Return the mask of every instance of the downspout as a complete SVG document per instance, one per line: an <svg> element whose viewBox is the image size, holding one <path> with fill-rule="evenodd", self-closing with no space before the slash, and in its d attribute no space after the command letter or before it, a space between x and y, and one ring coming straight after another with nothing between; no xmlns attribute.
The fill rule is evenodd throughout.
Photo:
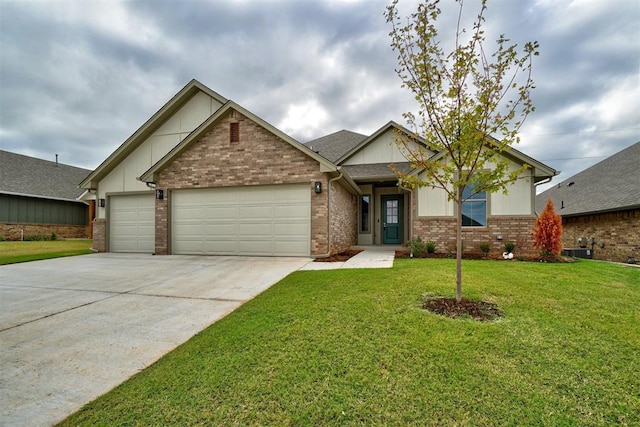
<svg viewBox="0 0 640 427"><path fill-rule="evenodd" d="M328 250L326 254L322 254L313 258L328 258L331 254L331 226L330 222L331 216L331 200L330 196L331 192L331 184L336 181L343 178L343 172L339 170L339 175L333 178L328 181L327 192L327 234Z"/></svg>

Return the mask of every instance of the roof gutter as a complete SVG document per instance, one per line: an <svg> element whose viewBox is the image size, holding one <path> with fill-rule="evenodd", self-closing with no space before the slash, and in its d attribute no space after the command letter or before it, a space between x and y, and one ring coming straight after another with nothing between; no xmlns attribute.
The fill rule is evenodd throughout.
<svg viewBox="0 0 640 427"><path fill-rule="evenodd" d="M25 197L43 199L48 200L52 200L70 202L81 203L87 205L86 201L75 199L63 198L40 195L21 193L16 192L4 191L0 191L0 194L3 194L13 196Z"/></svg>

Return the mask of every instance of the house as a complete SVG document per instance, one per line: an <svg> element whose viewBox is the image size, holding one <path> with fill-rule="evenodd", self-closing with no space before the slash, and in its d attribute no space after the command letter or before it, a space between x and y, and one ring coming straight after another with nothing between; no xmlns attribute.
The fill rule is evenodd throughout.
<svg viewBox="0 0 640 427"><path fill-rule="evenodd" d="M454 204L442 189L424 188L410 190L399 187L396 176L388 166L392 162L395 168L406 173L411 171L411 166L395 143L398 135L413 139L410 131L393 122L389 122L369 136L343 130L309 142L305 144L342 168L357 184L361 192L358 205L358 245L403 244L418 235L423 241L435 241L439 252L455 252L456 224ZM479 244L489 241L493 251L502 252L506 241L514 241L521 252L531 252L531 233L536 217L534 210L535 185L550 179L558 173L551 168L529 157L515 149L511 148L504 153L515 169L526 163L530 167L509 187L508 194L496 193L480 193L463 204L463 243L465 251L480 251ZM427 155L440 156L441 154L430 151L424 145Z"/></svg>
<svg viewBox="0 0 640 427"><path fill-rule="evenodd" d="M399 187L389 164L408 170L408 164L393 141L396 132L407 132L391 121L369 136L347 131L342 131L302 144L236 103L222 96L193 79L145 123L80 184L98 201L94 231L94 248L101 251L173 254L324 256L345 250L356 244L404 244L415 235L436 241L443 249L455 239L453 206L440 191L428 189L410 191ZM534 221L535 184L554 175L556 171L514 150L506 154L515 166L526 162L531 166L513 186L509 196L492 194L474 201L475 223L464 230L469 250L479 241L495 241L496 248L501 249L500 238L527 241Z"/></svg>
<svg viewBox="0 0 640 427"><path fill-rule="evenodd" d="M537 211L541 211L549 198L553 201L556 212L562 217L563 231L563 243L565 248L585 247L592 250L593 258L597 259L620 262L627 262L631 259L640 260L640 163L640 141L588 168L539 194L536 198Z"/></svg>
<svg viewBox="0 0 640 427"><path fill-rule="evenodd" d="M0 150L0 236L7 240L18 240L35 236L50 236L54 233L61 238L86 238L91 236L90 204L77 198L84 192L77 185L92 171L53 161L49 161Z"/></svg>

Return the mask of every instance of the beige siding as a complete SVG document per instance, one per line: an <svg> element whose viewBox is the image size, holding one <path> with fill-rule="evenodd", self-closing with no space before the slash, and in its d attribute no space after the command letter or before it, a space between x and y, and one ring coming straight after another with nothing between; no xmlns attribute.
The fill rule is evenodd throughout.
<svg viewBox="0 0 640 427"><path fill-rule="evenodd" d="M395 141L395 134L393 130L389 129L352 156L343 163L346 165L369 164L400 162L406 162L407 160L398 147Z"/></svg>
<svg viewBox="0 0 640 427"><path fill-rule="evenodd" d="M454 216L454 203L448 200L447 194L444 190L437 188L424 187L417 190L418 216L421 217L439 217Z"/></svg>
<svg viewBox="0 0 640 427"><path fill-rule="evenodd" d="M490 215L500 216L509 215L530 215L534 214L533 209L533 197L534 191L533 182L531 178L531 171L527 170L521 176L522 178L511 184L508 188L508 192L506 195L501 192L491 194L490 199ZM517 167L514 164L514 169Z"/></svg>
<svg viewBox="0 0 640 427"><path fill-rule="evenodd" d="M105 177L101 180L98 186L98 198L106 198L107 193L117 193L133 191L145 191L149 189L145 184L136 179L165 155L192 131L212 114L221 107L220 103L203 92L199 92L163 124L146 140L139 145L136 149ZM97 208L97 218L105 218L105 208Z"/></svg>
<svg viewBox="0 0 640 427"><path fill-rule="evenodd" d="M489 216L533 215L533 200L534 188L530 169L522 174L520 179L508 186L508 192L506 195L500 192L490 194L489 199ZM424 187L417 190L418 195L417 200L418 216L423 217L441 217L454 216L455 212L454 205L452 201L447 200L447 195L445 191L441 189L433 189L428 187ZM510 170L516 170L520 166L512 162Z"/></svg>

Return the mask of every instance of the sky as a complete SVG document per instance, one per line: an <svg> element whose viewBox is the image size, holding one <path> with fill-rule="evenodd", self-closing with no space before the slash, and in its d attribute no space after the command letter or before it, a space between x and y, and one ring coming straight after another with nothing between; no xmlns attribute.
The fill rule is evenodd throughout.
<svg viewBox="0 0 640 427"><path fill-rule="evenodd" d="M395 72L398 60L390 45L390 26L383 15L389 2L373 0L298 0L98 1L92 0L14 1L0 0L0 149L54 161L58 153L60 162L93 170L193 77L223 96L234 101L302 143L343 129L370 135L390 120L404 124L402 113L416 111L416 103ZM488 46L502 33L519 45L534 40L540 43L540 55L534 58L532 77L536 85L531 97L536 108L521 129L518 150L562 172L549 184L538 187L540 192L640 140L640 0L489 0L485 26ZM453 0L442 0L441 33L445 47L455 34ZM403 17L412 12L418 0L399 0ZM465 0L464 11L476 13L479 0Z"/></svg>

